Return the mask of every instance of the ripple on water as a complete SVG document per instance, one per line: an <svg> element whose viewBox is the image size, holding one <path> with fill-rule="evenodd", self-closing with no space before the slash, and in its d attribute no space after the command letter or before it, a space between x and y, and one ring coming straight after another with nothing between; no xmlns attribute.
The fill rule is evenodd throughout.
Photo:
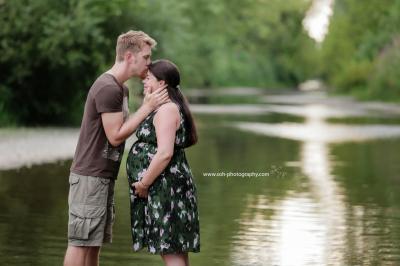
<svg viewBox="0 0 400 266"><path fill-rule="evenodd" d="M324 265L325 260L324 256L326 243L326 228L319 212L320 206L311 199L300 195L286 198L269 203L267 199L262 195L258 195L255 205L253 199L249 201L253 202L247 206L246 210L238 221L239 225L239 230L232 238L232 247L231 258L235 265Z"/></svg>

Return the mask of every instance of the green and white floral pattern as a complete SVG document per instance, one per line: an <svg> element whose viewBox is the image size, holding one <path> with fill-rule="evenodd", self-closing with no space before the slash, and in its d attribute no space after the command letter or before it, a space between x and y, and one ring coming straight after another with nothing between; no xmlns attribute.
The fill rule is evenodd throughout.
<svg viewBox="0 0 400 266"><path fill-rule="evenodd" d="M161 174L149 188L148 199L140 198L135 195L133 189L129 185L131 216L131 221L133 245L133 250L137 251L147 246L150 253L157 254L166 254L188 252L200 252L199 220L197 206L196 186L193 181L191 170L187 162L184 150L185 139L187 139L182 112L180 126L176 133L174 154L169 164ZM127 166L128 180L129 184L141 180L151 161L157 150L157 142L155 129L153 123L153 119L156 112L153 112L141 123L136 132L137 140L131 148L127 160Z"/></svg>

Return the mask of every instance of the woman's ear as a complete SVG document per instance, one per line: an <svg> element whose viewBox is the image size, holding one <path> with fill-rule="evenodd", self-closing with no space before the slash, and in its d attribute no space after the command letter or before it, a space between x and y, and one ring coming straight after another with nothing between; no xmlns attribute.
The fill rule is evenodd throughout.
<svg viewBox="0 0 400 266"><path fill-rule="evenodd" d="M159 83L160 86L162 86L166 84L164 80L160 80Z"/></svg>

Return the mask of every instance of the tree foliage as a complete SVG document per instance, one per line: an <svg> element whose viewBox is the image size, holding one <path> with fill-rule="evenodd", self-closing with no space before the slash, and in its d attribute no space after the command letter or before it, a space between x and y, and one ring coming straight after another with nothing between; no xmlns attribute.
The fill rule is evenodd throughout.
<svg viewBox="0 0 400 266"><path fill-rule="evenodd" d="M119 34L130 29L143 30L155 38L159 44L153 58L168 58L177 63L181 70L185 87L196 87L209 88L225 86L287 87L296 85L314 74L312 54L314 44L305 33L301 22L311 1L283 0L221 0L217 1L195 0L182 1L174 0L115 0L111 1L95 0L34 0L0 0L0 81L0 125L14 122L18 124L69 124L80 121L83 103L88 89L95 78L114 62L115 40Z"/></svg>
<svg viewBox="0 0 400 266"><path fill-rule="evenodd" d="M399 53L400 45L400 0L370 0L361 2L354 0L336 0L334 12L331 21L328 35L323 44L322 56L323 68L323 75L337 92L355 95L367 99L400 100L400 57Z"/></svg>

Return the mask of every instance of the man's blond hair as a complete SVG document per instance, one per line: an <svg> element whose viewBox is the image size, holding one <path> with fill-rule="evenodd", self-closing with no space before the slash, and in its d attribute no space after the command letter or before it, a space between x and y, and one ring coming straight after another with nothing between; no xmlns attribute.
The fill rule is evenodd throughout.
<svg viewBox="0 0 400 266"><path fill-rule="evenodd" d="M119 62L123 60L124 59L124 55L126 51L130 51L134 53L138 52L142 49L144 45L148 45L152 48L153 48L158 44L155 40L145 33L141 31L135 31L131 30L127 32L120 35L119 36L117 40L116 53L116 58Z"/></svg>

